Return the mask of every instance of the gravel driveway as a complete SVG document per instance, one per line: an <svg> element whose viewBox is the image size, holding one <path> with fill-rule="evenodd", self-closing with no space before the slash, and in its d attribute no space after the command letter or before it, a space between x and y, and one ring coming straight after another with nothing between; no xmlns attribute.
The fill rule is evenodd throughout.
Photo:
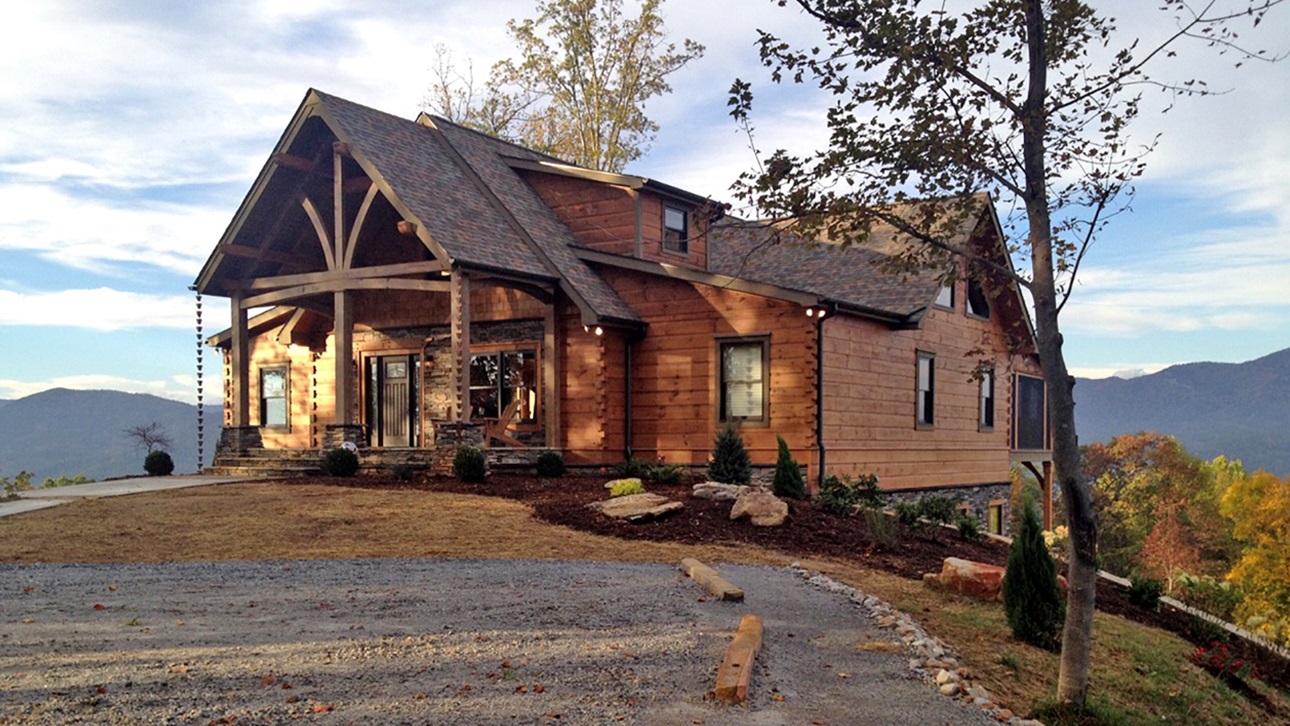
<svg viewBox="0 0 1290 726"><path fill-rule="evenodd" d="M986 724L994 722L911 676L904 647L873 645L893 639L843 595L817 589L789 569L719 565L721 574L748 592L745 604L714 601L672 566L644 564L449 560L347 560L84 566L0 566L0 724L111 723L285 723L297 718L318 723L519 724ZM727 645L743 613L762 615L766 633L747 704L731 708L703 700Z"/></svg>

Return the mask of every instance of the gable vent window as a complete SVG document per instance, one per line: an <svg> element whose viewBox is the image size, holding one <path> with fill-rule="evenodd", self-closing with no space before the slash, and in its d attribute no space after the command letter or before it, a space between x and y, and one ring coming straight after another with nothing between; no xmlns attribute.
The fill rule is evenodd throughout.
<svg viewBox="0 0 1290 726"><path fill-rule="evenodd" d="M976 281L970 279L968 283L968 314L978 317L988 319L990 315L990 308L984 288Z"/></svg>
<svg viewBox="0 0 1290 726"><path fill-rule="evenodd" d="M688 253L688 214L685 210L665 205L663 215L663 249L670 252L682 254Z"/></svg>

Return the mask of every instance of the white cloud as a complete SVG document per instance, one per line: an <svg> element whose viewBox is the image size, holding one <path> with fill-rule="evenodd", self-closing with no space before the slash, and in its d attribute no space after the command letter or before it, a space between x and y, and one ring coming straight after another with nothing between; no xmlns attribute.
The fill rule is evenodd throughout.
<svg viewBox="0 0 1290 726"><path fill-rule="evenodd" d="M66 290L50 292L24 292L0 289L0 325L17 326L68 326L107 331L146 328L169 328L190 329L194 327L194 298L184 295L151 295L107 288ZM228 320L227 301L204 298L204 318L210 326L214 320Z"/></svg>
<svg viewBox="0 0 1290 726"><path fill-rule="evenodd" d="M56 377L41 381L26 381L10 379L0 379L0 399L15 399L56 388L64 388L76 390L115 390L130 393L144 393L189 403L196 403L195 384L189 376L187 381L181 375L164 380L139 380L121 376L98 374L85 374ZM212 400L208 388L208 394L204 402L208 404L218 404L219 400Z"/></svg>

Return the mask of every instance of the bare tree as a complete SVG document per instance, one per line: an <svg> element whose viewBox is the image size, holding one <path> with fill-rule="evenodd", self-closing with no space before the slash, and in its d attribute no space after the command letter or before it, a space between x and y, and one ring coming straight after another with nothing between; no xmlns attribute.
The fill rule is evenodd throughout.
<svg viewBox="0 0 1290 726"><path fill-rule="evenodd" d="M137 425L126 428L123 433L137 448L144 449L146 454L151 454L155 450L165 451L174 447L172 438L166 433L158 422L154 421L148 424Z"/></svg>

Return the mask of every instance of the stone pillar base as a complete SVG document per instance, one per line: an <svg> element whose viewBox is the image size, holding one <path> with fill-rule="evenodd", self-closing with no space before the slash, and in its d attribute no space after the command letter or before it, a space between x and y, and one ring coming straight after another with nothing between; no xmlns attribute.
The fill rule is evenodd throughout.
<svg viewBox="0 0 1290 726"><path fill-rule="evenodd" d="M251 449L258 449L263 448L260 428L253 426L227 426L222 429L219 442L217 446L217 453L245 454Z"/></svg>
<svg viewBox="0 0 1290 726"><path fill-rule="evenodd" d="M344 443L349 442L360 448L366 448L366 438L362 424L328 424L325 428L323 440L323 450L327 450L341 447Z"/></svg>

